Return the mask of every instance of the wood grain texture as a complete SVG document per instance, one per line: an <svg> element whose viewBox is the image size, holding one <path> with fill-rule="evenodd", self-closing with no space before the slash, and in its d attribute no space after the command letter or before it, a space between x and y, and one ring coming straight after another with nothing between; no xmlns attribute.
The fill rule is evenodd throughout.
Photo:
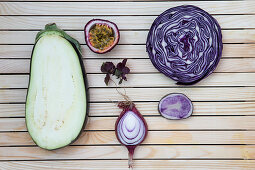
<svg viewBox="0 0 255 170"><path fill-rule="evenodd" d="M99 59L103 57L104 58L110 59L115 58L149 58L146 49L145 45L117 45L112 51L107 53L102 56L101 54L96 54L89 50L87 46L85 45L81 45L82 48L83 58L90 58ZM223 47L223 51L222 58L233 58L238 57L236 58L245 57L255 57L255 44L224 44ZM0 45L0 58L31 58L31 56L33 45Z"/></svg>
<svg viewBox="0 0 255 170"><path fill-rule="evenodd" d="M187 95L193 101L238 101L242 100L245 101L250 101L255 100L255 87L242 87L230 88L232 87L227 88L223 87L224 88L209 88L211 89L205 88L127 88L126 91L132 101L158 101L164 96L167 94L172 93L183 93ZM112 88L110 89L99 88L95 89L90 89L90 95L91 93L90 101L96 102L97 101L119 101L123 100L121 96L116 94L116 89Z"/></svg>
<svg viewBox="0 0 255 170"><path fill-rule="evenodd" d="M174 121L168 122L170 121L166 119L161 117L145 117L149 127L149 130L185 130L189 129L190 130L194 129L215 130L223 130L227 129L231 130L244 129L254 130L255 129L254 120L255 122L255 117L251 116L238 116L218 117L214 116L216 117L191 117L190 119L178 121ZM117 118L107 117L91 117L89 122L88 123L86 128L89 130L113 130L116 119Z"/></svg>
<svg viewBox="0 0 255 170"><path fill-rule="evenodd" d="M149 145L162 144L166 144L170 145L172 144L176 145L181 144L196 144L194 145L209 144L207 145L214 144L255 144L255 131L209 131L211 132L205 131L149 131L148 135L142 145L151 144ZM87 132L82 132L81 136L71 145L120 145L115 135L115 131L89 131ZM23 146L27 145L32 146L30 145L36 146L35 145L30 136L27 132L2 132L0 139L0 146Z"/></svg>
<svg viewBox="0 0 255 170"><path fill-rule="evenodd" d="M29 79L29 75L0 75L0 88L27 88L28 86Z"/></svg>
<svg viewBox="0 0 255 170"><path fill-rule="evenodd" d="M232 72L240 73L255 72L255 58L231 58L227 59L221 59L215 71L213 72L220 73L234 73ZM10 73L29 73L30 65L30 60L28 59L0 59L0 72L1 74ZM130 59L127 61L127 65L130 69L132 74L133 73L158 73L158 72L152 64L150 60L151 59ZM84 59L83 62L84 60L85 69L87 73L101 73L101 70L100 70L102 63L107 61L111 61L116 64L123 60L117 59L87 59L89 60Z"/></svg>
<svg viewBox="0 0 255 170"><path fill-rule="evenodd" d="M193 86L193 87L198 86L215 86L213 87L219 86L223 87L224 86L255 86L255 73L213 73L213 74L209 76L206 80L207 81L202 81L194 85ZM123 82L120 86L121 87L190 87L188 86L181 86L176 84L176 82L171 79L170 79L162 74L154 73L156 74L131 74L127 76L128 80ZM108 86L105 85L104 80L105 75L103 74L89 74L87 75L90 87L115 87L114 83L110 82ZM8 87L13 85L9 83L5 85ZM113 77L112 79L117 82L119 81ZM0 79L1 81L1 77L0 75ZM9 81L10 83L13 81Z"/></svg>
<svg viewBox="0 0 255 170"><path fill-rule="evenodd" d="M178 2L172 1L174 2L110 2L106 3L102 2L79 2L75 3L69 2L62 2L60 3L56 2L46 3L40 2L36 3L30 2L1 2L0 5L2 10L0 15L158 15L167 9L174 6L183 5L183 2ZM189 5L195 5L203 9L212 14L254 14L255 12L253 7L255 4L253 1L248 1L244 3L241 1L235 1L231 2L231 6L228 1L221 1L221 3L217 3L208 1L202 2L204 1L198 2L189 1Z"/></svg>
<svg viewBox="0 0 255 170"><path fill-rule="evenodd" d="M215 71L213 72L255 72L255 58L233 58L229 59L221 59ZM133 73L158 73L158 72L152 64L150 60L151 59L130 59L127 61L127 65L130 69L132 74ZM101 73L101 70L100 70L102 63L110 60L100 59L91 59L84 61L84 62L87 73ZM116 64L121 60L117 59L113 59L109 61L111 61L115 63ZM6 61L6 66L8 66L8 62L10 62L10 60L0 60L0 62L2 61ZM1 67L0 69L0 73L2 71ZM19 68L22 69L21 65ZM24 68L25 65L22 64ZM21 61L25 61L23 60L18 60ZM16 64L16 62L14 59L13 62L14 60ZM16 72L15 70L14 73Z"/></svg>
<svg viewBox="0 0 255 170"><path fill-rule="evenodd" d="M2 23L0 26L0 30L39 30L43 29L46 24L50 23L57 23L59 27L65 30L78 30L82 31L85 24L92 19L96 17L92 16L0 16L0 23ZM117 24L119 29L130 30L149 29L152 23L157 16L100 16L101 19L109 20ZM222 29L245 28L255 28L255 15L216 15L215 18L219 23Z"/></svg>
<svg viewBox="0 0 255 170"><path fill-rule="evenodd" d="M25 115L25 104L0 104L0 117L24 117Z"/></svg>
<svg viewBox="0 0 255 170"><path fill-rule="evenodd" d="M255 167L255 160L135 160L134 163L135 169L138 170L150 169L151 170L155 167L159 170L167 169L170 170L188 170L192 169L199 170L204 170L210 168L210 170L230 170L228 169L235 170L253 170ZM97 161L91 160L77 160L75 161L20 161L0 162L0 168L7 169L24 170L22 169L32 170L36 170L49 169L53 170L74 169L80 170L81 169L90 169L97 170L108 169L113 170L113 165L119 169L128 170L127 164L127 160L95 160Z"/></svg>
<svg viewBox="0 0 255 170"><path fill-rule="evenodd" d="M122 100L112 85L108 89L104 84L103 79L104 75L99 73L102 62L109 61L118 62L123 58L130 58L127 63L133 73L128 76L128 81L119 87L126 87L127 94L134 100L139 110L145 117L149 126L148 136L142 145L137 148L135 155L135 169L178 169L182 170L191 169L199 170L210 169L216 169L251 170L255 169L255 83L255 1L203 1L145 2L121 2L126 0L94 2L88 2L93 0L82 2L32 2L37 0L32 0L28 2L0 2L0 122L0 169L113 169L127 169L127 149L118 143L114 131L114 124L121 110L112 101ZM70 146L54 151L46 151L36 147L28 133L25 124L25 100L28 81L29 63L36 33L43 28L45 23L56 22L60 28L67 30L68 34L79 40L82 45L85 66L88 73L91 100L88 124L77 141ZM199 6L210 13L216 18L223 29L223 36L224 48L221 62L213 74L194 86L176 86L175 82L160 74L152 65L146 52L145 45L147 34L152 22L160 13L169 8L184 4L191 4ZM103 55L94 54L86 46L84 40L83 27L91 18L99 18L111 20L117 24L121 30L121 42L110 52ZM157 111L158 102L162 96L172 92L181 92L187 94L194 102L194 116L188 119L177 121L173 121L162 118Z"/></svg>
<svg viewBox="0 0 255 170"><path fill-rule="evenodd" d="M255 117L253 116L198 116L183 120L173 121L168 120L160 116L146 116L145 118L148 124L150 130L255 130L255 123L254 125ZM89 117L88 122L84 130L114 130L114 127L117 117ZM26 131L25 120L24 118L0 118L0 131Z"/></svg>
<svg viewBox="0 0 255 170"><path fill-rule="evenodd" d="M255 115L254 111L255 103L253 102L193 102L194 108L193 115L207 115L211 116L218 115ZM117 106L116 108L116 103L90 103L90 116L117 116L120 114L120 110ZM140 103L135 103L139 111L144 115L159 115L158 110L158 102L138 102ZM108 111L110 112L106 112L106 110Z"/></svg>
<svg viewBox="0 0 255 170"><path fill-rule="evenodd" d="M255 103L255 102L193 102L194 108L200 108L195 110L194 109L193 115L199 116L200 115L215 116L225 115L229 116L234 115L255 115L254 111ZM121 110L118 108L116 103L89 103L90 113L89 111L91 117L96 116L119 116ZM25 104L0 104L0 117L24 117L25 115ZM135 103L140 112L144 115L159 115L157 108L158 108L158 102L138 102L140 103Z"/></svg>
<svg viewBox="0 0 255 170"><path fill-rule="evenodd" d="M34 44L35 40L35 37L38 32L39 31L0 31L0 44ZM255 29L246 29L242 30L222 30L223 38L223 43L255 43ZM148 31L120 31L120 39L119 44L145 44L147 37ZM83 31L66 31L66 33L67 33L76 39L82 44L85 44L84 33Z"/></svg>
<svg viewBox="0 0 255 170"><path fill-rule="evenodd" d="M232 87L226 88L228 87L217 88L213 87L209 89L205 88L193 87L195 88L127 88L126 91L132 101L158 101L167 94L172 93L183 93L187 95L193 101L254 101L255 99L254 92L255 94L255 87ZM89 88L90 98L90 102L104 102L119 101L123 100L120 95L116 92L116 89L112 88L104 89L106 88ZM11 90L1 89L0 92L0 103L10 103L25 102L26 93L26 89L15 89ZM142 95L136 95L140 93Z"/></svg>
<svg viewBox="0 0 255 170"><path fill-rule="evenodd" d="M192 87L201 86L205 87L210 86L222 86L220 87L228 86L226 87L233 86L255 86L255 73L214 73L205 80L207 81L201 81ZM176 82L161 74L156 73L154 74L130 74L127 76L128 80L123 82L119 87L186 87L182 86L176 84ZM0 75L0 88L28 88L29 75ZM91 88L96 87L116 87L111 81L108 86L105 85L104 81L105 75L103 74L87 74L87 78L90 83L89 86ZM119 81L118 80L113 77L111 78L115 81ZM185 86L188 87L190 86Z"/></svg>
<svg viewBox="0 0 255 170"><path fill-rule="evenodd" d="M237 159L255 159L255 146L243 145L230 145L226 146L214 145L216 146L208 145L195 146L193 145L189 146L189 145L172 146L160 145L154 145L150 146L138 146L134 155L134 159L155 159L153 158L162 159L222 159L226 158ZM70 147L63 148L59 150L47 151L37 147L0 147L0 160L35 160L52 159L56 160L63 159L95 159L93 158L102 159L127 159L128 157L127 151L125 147L121 146L68 146Z"/></svg>
<svg viewBox="0 0 255 170"><path fill-rule="evenodd" d="M0 103L5 103L20 102L25 102L26 95L26 91L28 90L20 89L17 89L13 90L0 90Z"/></svg>

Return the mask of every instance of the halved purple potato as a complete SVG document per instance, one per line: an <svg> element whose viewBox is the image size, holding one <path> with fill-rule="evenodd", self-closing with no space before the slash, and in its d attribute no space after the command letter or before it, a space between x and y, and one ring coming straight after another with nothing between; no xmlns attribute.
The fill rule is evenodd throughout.
<svg viewBox="0 0 255 170"><path fill-rule="evenodd" d="M91 20L86 24L84 29L85 35L85 39L86 43L91 50L96 53L102 54L110 51L115 47L119 40L120 36L118 28L116 24L112 22L106 20L98 19L94 19L92 20Z"/></svg>
<svg viewBox="0 0 255 170"><path fill-rule="evenodd" d="M187 118L192 114L193 110L193 105L191 101L186 95L179 93L171 93L161 99L158 106L159 113L164 117L168 119L182 119Z"/></svg>

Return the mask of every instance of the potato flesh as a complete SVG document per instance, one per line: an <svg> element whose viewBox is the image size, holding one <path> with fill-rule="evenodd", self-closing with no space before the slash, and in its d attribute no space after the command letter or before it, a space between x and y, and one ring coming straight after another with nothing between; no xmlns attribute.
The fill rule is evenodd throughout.
<svg viewBox="0 0 255 170"><path fill-rule="evenodd" d="M28 131L33 139L40 147L51 150L52 149L56 149L70 144L79 134L82 128L86 114L86 94L84 80L78 56L71 44L65 39L57 35L44 35L36 44L32 56L32 60L30 80L26 106L26 119Z"/></svg>

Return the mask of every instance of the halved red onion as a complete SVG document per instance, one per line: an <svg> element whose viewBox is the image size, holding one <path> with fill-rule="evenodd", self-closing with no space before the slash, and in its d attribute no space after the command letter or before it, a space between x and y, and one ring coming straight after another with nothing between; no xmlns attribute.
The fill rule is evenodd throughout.
<svg viewBox="0 0 255 170"><path fill-rule="evenodd" d="M96 53L102 54L110 51L115 47L119 40L120 36L120 34L118 28L116 24L107 20L97 19L92 19L86 24L84 29L85 35L85 39L86 43L91 50Z"/></svg>
<svg viewBox="0 0 255 170"><path fill-rule="evenodd" d="M132 163L134 151L137 146L138 145L143 142L147 134L148 129L146 121L136 108L134 104L125 102L120 102L118 106L123 109L123 110L117 120L115 126L115 130L116 136L119 142L127 147L127 148L129 152L129 167L132 167Z"/></svg>
<svg viewBox="0 0 255 170"><path fill-rule="evenodd" d="M159 103L158 108L160 114L164 117L168 119L182 119L187 118L192 114L193 110L193 105L191 101L186 95L179 93L172 93L162 98Z"/></svg>

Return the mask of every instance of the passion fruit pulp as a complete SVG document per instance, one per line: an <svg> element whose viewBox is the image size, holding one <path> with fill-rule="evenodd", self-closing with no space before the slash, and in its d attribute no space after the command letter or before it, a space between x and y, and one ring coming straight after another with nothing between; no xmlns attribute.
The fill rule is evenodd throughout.
<svg viewBox="0 0 255 170"><path fill-rule="evenodd" d="M120 35L119 36L119 31L117 25L109 21L105 20L97 19L93 19L87 23L84 30L85 32L85 39L88 46L93 52L102 54L108 52L115 47L116 44L118 43Z"/></svg>

